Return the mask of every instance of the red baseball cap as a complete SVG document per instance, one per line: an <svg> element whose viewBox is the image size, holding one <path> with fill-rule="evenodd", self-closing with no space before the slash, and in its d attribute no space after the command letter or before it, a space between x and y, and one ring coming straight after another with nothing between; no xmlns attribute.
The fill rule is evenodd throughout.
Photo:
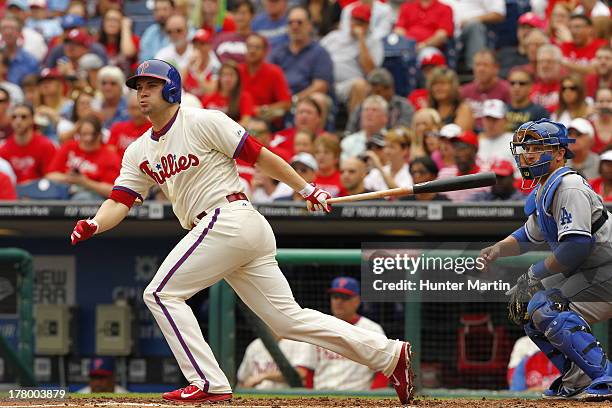
<svg viewBox="0 0 612 408"><path fill-rule="evenodd" d="M209 43L211 42L212 37L211 33L207 30L203 29L198 29L195 33L192 39L192 42Z"/></svg>
<svg viewBox="0 0 612 408"><path fill-rule="evenodd" d="M436 66L446 66L447 63L444 55L437 49L433 47L428 47L419 54L418 59L418 63L420 67L431 65Z"/></svg>
<svg viewBox="0 0 612 408"><path fill-rule="evenodd" d="M452 138L450 141L454 143L457 142L465 143L474 146L477 150L479 146L478 137L475 133L469 130L466 130L457 137Z"/></svg>
<svg viewBox="0 0 612 408"><path fill-rule="evenodd" d="M510 161L506 160L498 160L492 165L490 170L498 176L505 177L510 176L514 174L514 167Z"/></svg>
<svg viewBox="0 0 612 408"><path fill-rule="evenodd" d="M44 68L40 73L38 80L38 82L42 82L43 80L52 79L62 80L65 78L64 77L61 73L58 68Z"/></svg>
<svg viewBox="0 0 612 408"><path fill-rule="evenodd" d="M362 3L358 3L352 11L350 16L354 19L362 21L369 23L370 22L371 14L371 6L367 4Z"/></svg>
<svg viewBox="0 0 612 408"><path fill-rule="evenodd" d="M75 28L71 30L67 34L65 42L71 42L79 44L84 46L87 47L90 45L90 39L89 35L84 32L81 29Z"/></svg>
<svg viewBox="0 0 612 408"><path fill-rule="evenodd" d="M543 30L546 28L546 22L536 14L532 12L528 12L521 15L518 20L518 25L526 25Z"/></svg>

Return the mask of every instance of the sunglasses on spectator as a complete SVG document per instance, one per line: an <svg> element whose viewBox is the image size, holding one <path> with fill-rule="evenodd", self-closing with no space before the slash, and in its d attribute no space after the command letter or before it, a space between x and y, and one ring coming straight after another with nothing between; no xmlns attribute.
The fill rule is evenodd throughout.
<svg viewBox="0 0 612 408"><path fill-rule="evenodd" d="M30 115L22 115L24 114L20 115L14 114L12 115L12 119L29 119L30 117Z"/></svg>
<svg viewBox="0 0 612 408"><path fill-rule="evenodd" d="M291 25L295 24L299 26L303 25L305 21L297 19L298 20L288 20L288 24Z"/></svg>
<svg viewBox="0 0 612 408"><path fill-rule="evenodd" d="M166 32L167 34L171 34L175 33L179 34L184 32L184 29L182 28L178 28L173 30L171 29L167 29Z"/></svg>
<svg viewBox="0 0 612 408"><path fill-rule="evenodd" d="M578 86L574 85L569 85L571 86L562 86L561 90L568 90L577 91L579 89Z"/></svg>
<svg viewBox="0 0 612 408"><path fill-rule="evenodd" d="M531 83L528 81L520 81L516 80L514 81L509 81L510 85L513 86L517 85L520 86L525 86Z"/></svg>

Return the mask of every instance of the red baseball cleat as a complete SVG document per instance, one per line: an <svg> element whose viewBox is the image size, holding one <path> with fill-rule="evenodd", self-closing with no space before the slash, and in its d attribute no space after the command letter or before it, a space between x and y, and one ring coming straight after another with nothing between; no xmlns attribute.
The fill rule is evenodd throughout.
<svg viewBox="0 0 612 408"><path fill-rule="evenodd" d="M414 374L411 363L412 357L411 344L405 341L402 347L400 356L396 367L393 373L389 378L402 404L407 404L412 402L414 398Z"/></svg>
<svg viewBox="0 0 612 408"><path fill-rule="evenodd" d="M232 399L232 393L218 394L213 394L204 392L194 385L187 385L189 386L170 392L163 393L162 397L164 400L188 402L191 401L203 401L212 402L227 401Z"/></svg>

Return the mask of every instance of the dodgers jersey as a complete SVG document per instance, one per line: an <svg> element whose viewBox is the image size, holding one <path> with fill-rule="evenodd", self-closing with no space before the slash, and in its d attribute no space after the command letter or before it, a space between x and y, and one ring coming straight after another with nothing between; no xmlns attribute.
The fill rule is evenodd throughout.
<svg viewBox="0 0 612 408"><path fill-rule="evenodd" d="M172 203L173 209L183 228L190 230L197 215L204 211L208 212L227 201L225 197L231 194L244 191L238 175L234 158L238 156L248 135L244 128L219 111L187 107L180 107L173 119L157 134L150 129L128 147L123 158L119 177L115 181L115 189L136 193L142 199L153 185L157 184Z"/></svg>
<svg viewBox="0 0 612 408"><path fill-rule="evenodd" d="M302 343L306 346L304 352L307 357L302 365L314 371L314 389L355 390L369 390L374 376L375 372L366 366L352 361L336 353L318 346ZM384 331L380 325L365 317L361 316L354 326L382 334L384 335Z"/></svg>

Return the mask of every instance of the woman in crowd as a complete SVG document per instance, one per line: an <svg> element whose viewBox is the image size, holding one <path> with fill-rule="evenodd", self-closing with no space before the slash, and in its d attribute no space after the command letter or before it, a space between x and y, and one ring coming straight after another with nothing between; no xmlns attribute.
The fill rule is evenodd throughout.
<svg viewBox="0 0 612 408"><path fill-rule="evenodd" d="M409 172L408 160L410 155L410 150L411 140L410 129L402 127L398 127L390 130L384 134L384 139L385 143L383 151L387 163L385 166L377 155L371 151L366 151L372 168L364 180L364 186L366 190L377 191L392 188L412 186L413 182Z"/></svg>
<svg viewBox="0 0 612 408"><path fill-rule="evenodd" d="M554 7L550 16L547 33L552 43L556 45L559 45L563 43L572 41L572 36L569 27L569 21L573 8L564 2L558 2Z"/></svg>
<svg viewBox="0 0 612 408"><path fill-rule="evenodd" d="M217 91L205 96L201 100L204 108L221 110L234 120L244 125L248 122L249 118L253 116L254 112L254 103L251 94L242 89L239 71L235 63L231 62L227 62L221 66L217 83Z"/></svg>
<svg viewBox="0 0 612 408"><path fill-rule="evenodd" d="M57 133L61 144L67 141L73 140L77 130L76 125L79 121L87 116L94 114L94 115L99 116L99 112L95 111L93 107L94 97L93 92L81 92L76 96L69 119L61 118L57 126Z"/></svg>
<svg viewBox="0 0 612 408"><path fill-rule="evenodd" d="M183 80L183 86L186 91L200 98L215 91L218 75L221 65L220 61L212 50L212 36L209 31L202 29L197 30L192 39L193 51L189 66L182 76Z"/></svg>
<svg viewBox="0 0 612 408"><path fill-rule="evenodd" d="M301 152L308 153L314 155L314 143L316 138L316 134L307 129L303 129L296 132L294 140L294 154L303 153Z"/></svg>
<svg viewBox="0 0 612 408"><path fill-rule="evenodd" d="M440 116L442 123L446 124L455 123L465 130L472 130L474 123L474 119L470 107L460 99L460 89L458 75L452 70L445 67L439 67L434 69L427 83L427 87L429 95L429 107L435 109Z"/></svg>
<svg viewBox="0 0 612 408"><path fill-rule="evenodd" d="M432 154L435 150L435 145L431 141L427 142L432 136L436 134L442 125L442 122L439 113L435 109L429 108L424 108L417 111L413 117L412 126L413 137L411 147L411 157L414 158ZM430 150L433 146L434 149Z"/></svg>
<svg viewBox="0 0 612 408"><path fill-rule="evenodd" d="M340 180L339 163L341 149L340 144L334 136L328 135L320 135L315 142L315 157L318 169L314 182L318 187L327 191L334 197L342 196L347 193Z"/></svg>
<svg viewBox="0 0 612 408"><path fill-rule="evenodd" d="M104 13L97 41L104 46L109 59L108 64L117 66L127 73L131 72L135 67L138 62L139 45L140 41L139 37L132 32L132 20L128 17L123 15L122 10L111 8Z"/></svg>
<svg viewBox="0 0 612 408"><path fill-rule="evenodd" d="M593 148L594 151L598 153L602 151L612 143L612 90L609 88L601 88L596 91L595 100L594 113L591 118L593 124L596 132L595 141Z"/></svg>
<svg viewBox="0 0 612 408"><path fill-rule="evenodd" d="M559 100L559 105L557 109L551 116L552 120L563 124L567 127L573 118L585 118L590 114L591 110L586 101L586 90L584 82L580 75L572 74L564 77L561 81Z"/></svg>
<svg viewBox="0 0 612 408"><path fill-rule="evenodd" d="M415 184L436 180L438 174L438 168L435 163L430 157L425 156L414 159L410 164L410 174ZM405 201L450 201L445 195L438 193L424 193L422 194L410 195L401 197L400 200Z"/></svg>

